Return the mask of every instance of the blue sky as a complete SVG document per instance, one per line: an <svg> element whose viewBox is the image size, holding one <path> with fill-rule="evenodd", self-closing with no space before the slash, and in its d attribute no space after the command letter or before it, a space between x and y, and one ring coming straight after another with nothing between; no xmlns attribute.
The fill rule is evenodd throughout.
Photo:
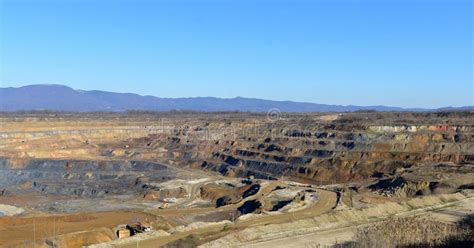
<svg viewBox="0 0 474 248"><path fill-rule="evenodd" d="M2 87L44 83L64 84L79 89L94 89L169 97L214 96L227 98L239 96L279 100L289 100L331 104L386 105L409 107L429 107L474 105L473 70L473 0L307 0L270 1L258 0L201 0L134 1L90 0L1 0L1 82Z"/></svg>

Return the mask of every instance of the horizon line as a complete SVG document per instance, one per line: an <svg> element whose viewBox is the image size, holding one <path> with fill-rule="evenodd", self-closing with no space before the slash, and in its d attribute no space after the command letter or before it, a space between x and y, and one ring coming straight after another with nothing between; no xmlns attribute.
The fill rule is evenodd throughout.
<svg viewBox="0 0 474 248"><path fill-rule="evenodd" d="M442 109L449 108L474 108L474 103L456 106L457 105L446 105L439 107L433 107L429 108L425 107L402 107L394 105L390 105L378 104L367 105L347 104L348 105L333 103L322 103L305 101L285 100L270 99L254 97L238 96L231 97L207 96L190 96L170 97L166 97L154 95L149 95L133 92L121 92L98 89L84 89L74 88L68 85L59 83L42 83L24 84L20 86L4 86L4 83L0 83L0 88L4 89L8 88L12 88L16 89L21 88L35 86L56 86L65 87L71 89L75 91L84 91L88 92L95 91L111 93L120 94L130 94L137 95L143 97L151 97L163 99L187 99L210 98L225 100L243 99L252 100L258 100L278 102L285 102L305 104L327 105L331 106L350 107L379 107L398 108L406 110L416 110L420 111L426 110L426 111Z"/></svg>

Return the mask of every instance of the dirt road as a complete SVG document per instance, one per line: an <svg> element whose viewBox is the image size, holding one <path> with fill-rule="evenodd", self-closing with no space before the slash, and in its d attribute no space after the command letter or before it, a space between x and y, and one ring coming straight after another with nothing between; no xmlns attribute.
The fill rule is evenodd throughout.
<svg viewBox="0 0 474 248"><path fill-rule="evenodd" d="M224 224L210 227L206 226L202 228L198 228L190 231L175 233L169 236L156 238L145 240L139 242L139 247L157 247L161 245L164 245L177 240L182 239L192 234L196 235L205 234L213 234L221 231L224 234L232 231L244 229L249 227L270 224L274 224L290 222L296 220L317 216L331 211L336 203L336 195L334 192L322 190L317 190L320 195L320 200L313 206L309 208L291 213L284 213L276 215L261 216L257 216L247 219L239 220L234 224L224 228ZM136 243L122 244L118 247L136 247ZM266 188L261 190L257 195L261 193L262 190L267 190Z"/></svg>
<svg viewBox="0 0 474 248"><path fill-rule="evenodd" d="M352 240L354 233L358 227L375 222L368 219L366 223L342 227L311 232L299 235L293 235L289 237L285 237L263 240L259 240L242 244L239 244L239 247L256 248L263 248L267 247L276 248L280 247L284 248L289 247L314 247L319 244L323 247ZM474 198L468 198L457 202L444 204L444 205L434 209L432 206L425 209L419 209L398 214L399 216L414 215L412 214L423 215L429 214L434 218L441 221L454 223L458 221L463 217L474 212Z"/></svg>

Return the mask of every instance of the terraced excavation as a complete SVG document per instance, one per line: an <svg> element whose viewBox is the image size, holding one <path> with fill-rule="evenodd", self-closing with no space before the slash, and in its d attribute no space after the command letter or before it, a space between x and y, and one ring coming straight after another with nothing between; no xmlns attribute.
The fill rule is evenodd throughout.
<svg viewBox="0 0 474 248"><path fill-rule="evenodd" d="M0 117L0 247L137 247L196 247L276 247L330 245L343 241L351 241L356 228L396 216L429 215L431 219L452 223L472 215L474 204L474 111L422 113L381 113L377 112L280 114L277 118L263 114L239 113L197 113L175 112L153 113L140 112L122 113L2 113Z"/></svg>

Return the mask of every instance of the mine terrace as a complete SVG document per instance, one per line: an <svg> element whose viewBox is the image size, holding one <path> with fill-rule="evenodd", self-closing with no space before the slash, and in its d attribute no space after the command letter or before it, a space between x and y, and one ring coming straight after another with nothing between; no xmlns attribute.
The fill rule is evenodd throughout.
<svg viewBox="0 0 474 248"><path fill-rule="evenodd" d="M161 113L141 112L113 113L66 113L44 112L4 113L0 115L0 246L12 247L137 247L178 246L221 247L227 245L253 247L269 247L278 244L306 245L311 244L332 245L335 239L349 241L356 226L384 220L394 215L427 214L446 223L453 223L472 213L474 205L474 111L412 113L408 112L373 112L282 114L276 118L265 114L229 112L216 113L173 112Z"/></svg>

